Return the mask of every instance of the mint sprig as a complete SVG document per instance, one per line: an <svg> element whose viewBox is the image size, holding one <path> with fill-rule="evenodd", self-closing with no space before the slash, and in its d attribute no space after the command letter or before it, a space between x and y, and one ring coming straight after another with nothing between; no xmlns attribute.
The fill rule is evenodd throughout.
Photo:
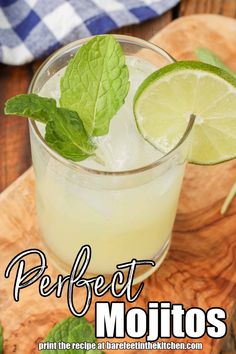
<svg viewBox="0 0 236 354"><path fill-rule="evenodd" d="M110 121L124 102L129 89L129 80L128 69L125 63L125 57L120 45L112 35L96 36L80 48L73 59L69 62L64 75L61 80L61 88L60 107L57 107L55 99L41 97L35 94L28 94L18 95L8 100L5 105L5 114L17 115L33 119L39 122L46 124L46 129L45 140L49 146L65 158L75 161L81 161L95 154L96 146L91 137L108 134ZM97 162L103 159L97 156Z"/></svg>
<svg viewBox="0 0 236 354"><path fill-rule="evenodd" d="M82 122L77 113L68 109L62 108L56 106L56 101L53 99L44 98L34 94L21 94L10 99L6 102L5 109L5 114L13 114L27 117L46 124L46 131L45 140L51 148L52 148L65 158L75 161L80 161L94 154L96 146L86 132Z"/></svg>
<svg viewBox="0 0 236 354"><path fill-rule="evenodd" d="M198 58L198 59L205 63L213 65L220 68L224 70L233 76L236 77L236 73L224 64L220 58L214 53L208 49L206 48L199 48L196 50L196 54Z"/></svg>
<svg viewBox="0 0 236 354"><path fill-rule="evenodd" d="M221 214L224 215L227 211L232 202L236 196L236 181L231 188L221 208Z"/></svg>
<svg viewBox="0 0 236 354"><path fill-rule="evenodd" d="M96 343L97 341L95 337L94 330L93 326L84 318L69 317L55 325L49 333L43 342L54 342L59 343L57 342L72 343L81 343L85 342L92 343ZM81 354L91 353L98 354L102 354L101 350L88 350L90 351L84 350L68 349L65 353L72 354L76 353ZM63 352L60 350L42 350L41 353L44 354L59 354Z"/></svg>
<svg viewBox="0 0 236 354"><path fill-rule="evenodd" d="M96 36L85 45L80 48L73 59L69 63L64 75L61 80L61 89L60 106L72 109L78 113L84 124L84 126L89 135L98 136L108 134L110 121L122 105L129 90L129 78L128 69L125 63L125 58L121 46L112 35L104 35L102 36Z"/></svg>

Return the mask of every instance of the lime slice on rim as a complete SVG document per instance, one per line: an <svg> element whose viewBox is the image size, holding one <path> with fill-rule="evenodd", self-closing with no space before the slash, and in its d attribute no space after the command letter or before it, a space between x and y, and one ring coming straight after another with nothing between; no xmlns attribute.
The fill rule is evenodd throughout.
<svg viewBox="0 0 236 354"><path fill-rule="evenodd" d="M144 138L158 149L164 153L168 152L177 145L186 130L191 114L196 115L192 135L192 144L189 156L189 161L198 164L216 164L236 157L236 79L223 70L214 66L200 62L188 61L183 61L174 63L164 67L150 75L139 87L134 99L134 113L138 129Z"/></svg>

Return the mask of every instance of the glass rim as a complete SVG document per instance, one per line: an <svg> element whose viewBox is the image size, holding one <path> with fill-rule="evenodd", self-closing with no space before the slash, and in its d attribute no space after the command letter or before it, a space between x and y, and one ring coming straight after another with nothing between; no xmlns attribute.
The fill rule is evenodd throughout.
<svg viewBox="0 0 236 354"><path fill-rule="evenodd" d="M60 163L73 170L86 172L90 174L98 175L115 176L124 176L131 175L150 170L161 165L170 159L178 149L185 141L189 135L192 129L194 123L195 117L190 117L190 119L183 135L175 146L170 151L151 163L137 168L124 170L120 171L110 171L94 169L89 167L84 166L77 162L72 161L65 158L55 151L48 145L38 129L36 122L29 118L29 124L37 138L50 155ZM28 93L34 93L34 87L41 72L47 64L48 65L61 55L63 53L80 45L82 45L95 36L91 36L85 38L74 41L66 45L52 53L39 67L34 74L29 86ZM171 62L177 61L168 53L165 50L153 43L136 37L125 35L116 34L112 34L118 41L122 41L128 43L136 44L151 50L162 56Z"/></svg>

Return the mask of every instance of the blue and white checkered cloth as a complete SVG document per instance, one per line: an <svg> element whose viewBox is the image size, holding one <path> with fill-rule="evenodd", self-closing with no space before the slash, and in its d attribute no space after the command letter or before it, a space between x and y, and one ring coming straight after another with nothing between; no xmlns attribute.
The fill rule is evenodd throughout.
<svg viewBox="0 0 236 354"><path fill-rule="evenodd" d="M148 19L159 16L169 9L177 4L179 0L0 0L0 62L15 65L23 64L37 58L47 55L63 45L73 40L97 34L105 33L125 25L139 23Z"/></svg>

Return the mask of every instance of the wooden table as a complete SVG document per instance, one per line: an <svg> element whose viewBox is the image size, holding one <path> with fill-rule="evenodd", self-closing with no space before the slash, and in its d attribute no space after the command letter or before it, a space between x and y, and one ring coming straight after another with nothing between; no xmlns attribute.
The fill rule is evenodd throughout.
<svg viewBox="0 0 236 354"><path fill-rule="evenodd" d="M16 117L8 117L2 116L0 120L0 192L6 188L10 184L30 166L31 162L27 121ZM169 11L159 18L147 22L141 25L130 26L123 28L115 32L132 35L145 39L149 39L156 33L174 19L181 16L200 13L211 13L220 14L231 17L236 18L236 0L182 0L180 4L170 11ZM26 92L31 78L41 61L37 61L30 64L18 67L14 67L5 65L0 65L0 103L1 111L6 99L17 94ZM231 354L236 353L236 345L235 341L236 335L236 321L233 322L232 328L232 332L227 341L224 348L223 353Z"/></svg>

